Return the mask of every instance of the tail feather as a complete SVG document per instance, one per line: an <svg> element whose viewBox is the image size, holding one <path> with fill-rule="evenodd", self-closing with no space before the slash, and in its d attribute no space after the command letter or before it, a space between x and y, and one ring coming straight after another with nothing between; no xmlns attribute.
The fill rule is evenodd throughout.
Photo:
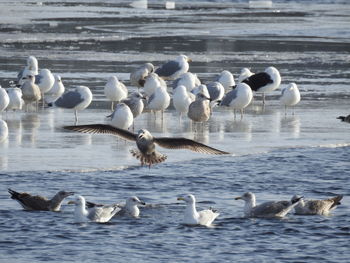
<svg viewBox="0 0 350 263"><path fill-rule="evenodd" d="M157 152L156 151L150 154L146 155L137 150L130 150L131 154L139 160L140 160L142 166L143 165L145 164L150 166L153 164L155 164L163 162L167 159L167 156L159 153Z"/></svg>

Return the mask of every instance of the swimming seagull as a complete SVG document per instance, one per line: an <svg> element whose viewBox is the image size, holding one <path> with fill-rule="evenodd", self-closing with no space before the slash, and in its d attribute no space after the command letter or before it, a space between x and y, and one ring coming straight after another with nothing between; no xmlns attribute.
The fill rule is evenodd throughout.
<svg viewBox="0 0 350 263"><path fill-rule="evenodd" d="M346 116L339 116L336 118L341 120L341 121L350 123L350 115Z"/></svg>
<svg viewBox="0 0 350 263"><path fill-rule="evenodd" d="M197 212L196 207L196 203L195 196L191 194L188 194L177 198L177 200L182 200L186 202L186 206L185 210L184 219L183 223L187 225L199 225L210 226L215 219L219 216L219 213L211 209L204 210L200 211Z"/></svg>
<svg viewBox="0 0 350 263"><path fill-rule="evenodd" d="M0 113L5 110L8 106L10 101L10 99L8 95L8 94L5 89L0 86Z"/></svg>
<svg viewBox="0 0 350 263"><path fill-rule="evenodd" d="M276 89L280 86L281 81L281 77L279 72L276 68L271 66L271 67L266 68L264 72L256 73L245 79L241 82L248 84L253 91L258 92L262 92L263 94L263 104L265 104L265 94L266 92L270 92Z"/></svg>
<svg viewBox="0 0 350 263"><path fill-rule="evenodd" d="M341 195L339 195L328 199L320 200L304 200L302 199L294 208L296 214L303 215L326 215L337 207L337 205L340 205L340 200L344 197ZM295 202L301 198L300 196L296 195L292 197L291 201L295 203Z"/></svg>
<svg viewBox="0 0 350 263"><path fill-rule="evenodd" d="M38 62L35 56L29 56L27 59L27 66L18 73L17 78L17 82L20 86L21 85L25 82L24 81L23 77L28 77L26 76L31 75L33 76L38 75Z"/></svg>
<svg viewBox="0 0 350 263"><path fill-rule="evenodd" d="M241 72L238 78L238 83L242 83L241 82L254 74L256 73L251 72L249 68L243 68L242 67Z"/></svg>
<svg viewBox="0 0 350 263"><path fill-rule="evenodd" d="M26 107L28 111L28 105L33 102L36 102L36 108L38 111L38 102L41 98L41 94L39 86L35 84L35 76L29 75L21 79L25 79L25 81L22 85L21 87L22 93L22 97L24 101L27 104Z"/></svg>
<svg viewBox="0 0 350 263"><path fill-rule="evenodd" d="M86 108L90 105L93 96L89 88L85 86L78 86L73 90L69 91L65 93L53 103L55 106L68 109L74 109L75 117L75 123L79 122L78 121L77 111L82 110Z"/></svg>
<svg viewBox="0 0 350 263"><path fill-rule="evenodd" d="M141 165L150 165L160 163L166 160L167 156L157 152L155 148L156 144L164 148L171 149L187 149L196 152L207 154L212 154L221 155L230 153L213 148L190 139L179 137L175 138L169 137L153 137L151 133L148 130L144 129L139 130L137 134L132 133L128 131L107 125L101 124L92 124L88 125L66 126L63 128L70 130L86 133L90 133L95 134L95 133L115 135L131 141L136 141L136 143L138 150L135 149L130 151L135 158L140 159Z"/></svg>
<svg viewBox="0 0 350 263"><path fill-rule="evenodd" d="M251 89L247 84L243 83L239 83L236 87L236 88L227 93L224 97L220 104L220 106L226 106L234 109L234 116L236 119L236 110L240 110L241 114L241 118L243 118L243 114L244 108L248 106L253 98L253 94Z"/></svg>
<svg viewBox="0 0 350 263"><path fill-rule="evenodd" d="M62 82L61 76L54 74L54 77L55 81L53 86L45 95L45 102L49 104L54 102L55 101L64 93L65 89L65 88Z"/></svg>
<svg viewBox="0 0 350 263"><path fill-rule="evenodd" d="M267 218L280 217L284 217L288 213L295 207L298 205L301 200L301 198L293 200L293 202L287 201L272 201L261 203L263 204L256 205L256 199L254 194L250 192L247 192L241 196L235 198L235 200L241 199L245 201L245 205L244 210L245 217L262 217Z"/></svg>
<svg viewBox="0 0 350 263"><path fill-rule="evenodd" d="M15 111L18 110L22 110L22 108L24 104L24 102L22 98L22 90L19 88L8 88L7 91L9 98L9 105L7 106L7 110L11 110Z"/></svg>
<svg viewBox="0 0 350 263"><path fill-rule="evenodd" d="M142 201L137 197L135 196L133 196L126 199L125 205L118 204L114 204L122 209L117 213L118 217L120 215L128 215L134 217L139 217L140 213L140 211L138 207L140 205L146 205L146 203ZM90 202L87 201L86 204L88 208L90 208L98 206L102 206L104 205L97 204Z"/></svg>
<svg viewBox="0 0 350 263"><path fill-rule="evenodd" d="M76 197L75 201L69 201L68 204L75 204L75 208L74 215L76 224L77 223L82 223L90 221L95 222L101 223L105 223L109 221L113 216L121 210L121 209L118 205L106 206L95 206L91 208L86 209L86 202L84 197L80 195Z"/></svg>
<svg viewBox="0 0 350 263"><path fill-rule="evenodd" d="M190 119L196 122L204 122L209 120L211 112L210 105L210 98L206 97L203 93L198 93L195 100L189 105L188 116Z"/></svg>
<svg viewBox="0 0 350 263"><path fill-rule="evenodd" d="M25 192L21 193L15 191L11 189L8 189L8 191L11 195L11 198L17 201L25 210L48 211L59 211L61 207L62 202L65 198L69 196L74 195L74 192L59 191L56 195L54 195L52 199L48 199L45 197L38 195L35 196Z"/></svg>
<svg viewBox="0 0 350 263"><path fill-rule="evenodd" d="M150 73L154 72L154 68L153 64L149 63L146 63L136 69L132 72L130 74L130 81L131 85L133 85L137 87L143 87L145 83L145 79Z"/></svg>
<svg viewBox="0 0 350 263"><path fill-rule="evenodd" d="M54 76L49 69L41 69L39 74L37 75L35 75L35 84L37 84L38 85L41 92L42 99L43 105L42 105L44 108L44 94L48 92L53 86L55 82L55 80Z"/></svg>
<svg viewBox="0 0 350 263"><path fill-rule="evenodd" d="M111 119L111 126L116 127L122 129L126 129L126 130L132 125L133 121L133 115L130 109L127 105L123 103L119 103L116 107L112 114L106 117L112 118Z"/></svg>
<svg viewBox="0 0 350 263"><path fill-rule="evenodd" d="M285 114L287 114L287 107L289 106L293 106L299 103L300 101L300 93L298 88L296 84L294 83L290 83L288 86L282 89L280 100L281 104L285 106ZM293 116L294 114L294 109L293 111Z"/></svg>
<svg viewBox="0 0 350 263"><path fill-rule="evenodd" d="M188 62L189 62L193 61L190 59L185 55L179 55L175 60L171 60L162 65L158 68L156 69L155 73L156 73L162 78L166 80L173 80L177 78L188 71L189 70L189 66Z"/></svg>
<svg viewBox="0 0 350 263"><path fill-rule="evenodd" d="M121 82L120 82L116 76L111 76L108 80L104 88L104 93L108 100L112 101L111 105L111 109L113 112L114 108L114 102L119 102L124 99L126 99L128 95L128 91L125 85Z"/></svg>

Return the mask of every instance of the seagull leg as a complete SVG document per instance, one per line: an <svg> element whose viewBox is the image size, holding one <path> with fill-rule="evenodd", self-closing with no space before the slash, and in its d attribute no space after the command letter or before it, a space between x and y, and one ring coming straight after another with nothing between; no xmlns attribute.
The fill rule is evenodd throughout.
<svg viewBox="0 0 350 263"><path fill-rule="evenodd" d="M75 125L77 125L78 121L77 110L74 111L75 115Z"/></svg>
<svg viewBox="0 0 350 263"><path fill-rule="evenodd" d="M236 119L236 110L234 108L234 119Z"/></svg>
<svg viewBox="0 0 350 263"><path fill-rule="evenodd" d="M113 113L114 107L114 101L112 101L111 104L111 110Z"/></svg>
<svg viewBox="0 0 350 263"><path fill-rule="evenodd" d="M44 92L42 92L42 108L43 110L45 105L44 96Z"/></svg>
<svg viewBox="0 0 350 263"><path fill-rule="evenodd" d="M287 105L285 105L285 117L287 114Z"/></svg>
<svg viewBox="0 0 350 263"><path fill-rule="evenodd" d="M264 92L262 96L263 98L263 104L265 107L265 94Z"/></svg>
<svg viewBox="0 0 350 263"><path fill-rule="evenodd" d="M243 109L240 109L241 117L241 121L243 118Z"/></svg>

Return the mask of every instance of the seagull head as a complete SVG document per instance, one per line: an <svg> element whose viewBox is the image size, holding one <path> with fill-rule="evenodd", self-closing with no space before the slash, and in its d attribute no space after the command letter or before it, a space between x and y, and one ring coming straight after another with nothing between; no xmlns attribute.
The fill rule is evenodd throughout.
<svg viewBox="0 0 350 263"><path fill-rule="evenodd" d="M303 196L298 195L294 195L291 199L291 203L293 204L299 202L302 198L303 200Z"/></svg>
<svg viewBox="0 0 350 263"><path fill-rule="evenodd" d="M241 196L235 197L235 200L243 200L247 202L249 202L253 200L255 200L255 195L251 192L247 192L245 193Z"/></svg>
<svg viewBox="0 0 350 263"><path fill-rule="evenodd" d="M148 139L152 138L152 136L150 132L148 130L144 129L140 129L138 132L137 138L140 139L144 139L142 138Z"/></svg>
<svg viewBox="0 0 350 263"><path fill-rule="evenodd" d="M145 205L146 203L142 201L136 196L133 196L128 198L127 197L126 204L128 206L141 205Z"/></svg>
<svg viewBox="0 0 350 263"><path fill-rule="evenodd" d="M201 100L209 100L210 102L211 99L201 92L199 92L198 94L197 92L196 99Z"/></svg>
<svg viewBox="0 0 350 263"><path fill-rule="evenodd" d="M67 203L69 204L76 204L74 205L85 207L85 198L83 196L77 195L79 196L76 196L75 200L72 200Z"/></svg>
<svg viewBox="0 0 350 263"><path fill-rule="evenodd" d="M143 66L145 66L149 73L155 72L154 71L154 65L151 63L147 63Z"/></svg>
<svg viewBox="0 0 350 263"><path fill-rule="evenodd" d="M189 203L192 204L196 202L194 195L190 194L186 194L186 195L178 197L177 200L181 200L187 202L185 203Z"/></svg>
<svg viewBox="0 0 350 263"><path fill-rule="evenodd" d="M75 194L76 193L72 192L60 191L58 194L62 199Z"/></svg>
<svg viewBox="0 0 350 263"><path fill-rule="evenodd" d="M61 76L60 75L56 75L55 73L54 77L56 82L61 82Z"/></svg>
<svg viewBox="0 0 350 263"><path fill-rule="evenodd" d="M191 59L185 55L182 54L178 56L177 59L179 61L183 60L187 62L192 62L192 59Z"/></svg>

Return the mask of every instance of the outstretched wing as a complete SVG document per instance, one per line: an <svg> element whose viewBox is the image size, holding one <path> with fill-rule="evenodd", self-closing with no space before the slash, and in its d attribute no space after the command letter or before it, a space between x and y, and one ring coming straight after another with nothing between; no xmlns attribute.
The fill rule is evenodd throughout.
<svg viewBox="0 0 350 263"><path fill-rule="evenodd" d="M154 138L154 142L160 146L164 148L173 149L187 149L196 152L208 154L214 154L219 155L226 154L230 154L230 153L216 149L198 142L185 138L177 138L162 137L158 138Z"/></svg>
<svg viewBox="0 0 350 263"><path fill-rule="evenodd" d="M87 125L68 126L64 126L63 128L69 130L76 131L84 133L99 134L109 134L121 137L127 140L134 141L136 141L136 137L137 135L126 130L114 127L110 125L102 124L89 124Z"/></svg>

